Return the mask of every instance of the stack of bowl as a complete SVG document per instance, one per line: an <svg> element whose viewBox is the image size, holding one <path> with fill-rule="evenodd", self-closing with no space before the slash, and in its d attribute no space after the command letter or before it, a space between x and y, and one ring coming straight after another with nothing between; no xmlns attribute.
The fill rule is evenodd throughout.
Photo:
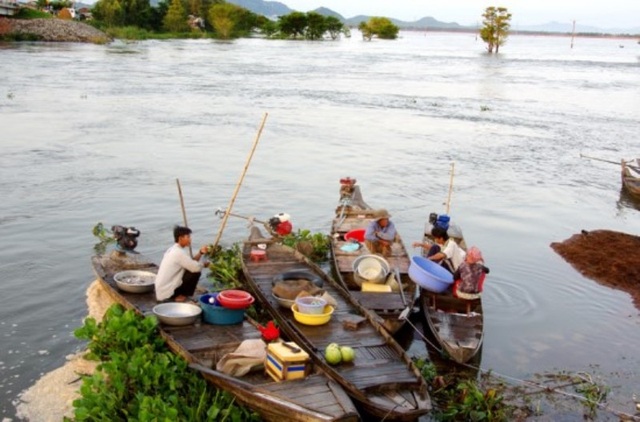
<svg viewBox="0 0 640 422"><path fill-rule="evenodd" d="M306 325L321 325L325 324L329 321L334 310L333 306L327 304L326 300L319 297L309 296L306 296L297 298L291 308L295 319L299 322Z"/></svg>
<svg viewBox="0 0 640 422"><path fill-rule="evenodd" d="M213 293L202 295L199 300L200 306L204 312L204 321L211 324L218 325L229 325L241 323L244 318L245 311L255 300L253 296L248 293L241 290L225 290L218 293Z"/></svg>

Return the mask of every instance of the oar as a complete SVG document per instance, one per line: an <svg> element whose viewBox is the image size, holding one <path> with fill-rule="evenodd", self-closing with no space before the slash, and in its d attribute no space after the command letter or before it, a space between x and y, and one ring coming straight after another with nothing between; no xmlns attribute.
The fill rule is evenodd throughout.
<svg viewBox="0 0 640 422"><path fill-rule="evenodd" d="M455 163L453 162L451 163L450 182L448 196L446 204L446 213L448 216L450 209L450 204L453 186L454 173L454 169Z"/></svg>
<svg viewBox="0 0 640 422"><path fill-rule="evenodd" d="M188 227L186 211L185 209L182 191L180 183L178 178L176 178L177 188L178 190L181 207L183 218L184 223L185 227ZM193 258L192 247L193 246L189 245L189 252L191 257Z"/></svg>
<svg viewBox="0 0 640 422"><path fill-rule="evenodd" d="M218 244L225 226L242 183L253 155L256 148L269 113L265 113L254 142L244 167L243 171L237 184L229 205L225 214L218 233L213 245L213 250L215 250Z"/></svg>

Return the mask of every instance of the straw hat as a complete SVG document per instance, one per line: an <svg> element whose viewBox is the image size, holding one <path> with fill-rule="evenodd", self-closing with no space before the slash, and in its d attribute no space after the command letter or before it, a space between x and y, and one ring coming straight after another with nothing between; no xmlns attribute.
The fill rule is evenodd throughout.
<svg viewBox="0 0 640 422"><path fill-rule="evenodd" d="M374 217L376 221L379 221L381 219L389 219L391 216L386 209L379 209L381 210L376 210L374 213Z"/></svg>

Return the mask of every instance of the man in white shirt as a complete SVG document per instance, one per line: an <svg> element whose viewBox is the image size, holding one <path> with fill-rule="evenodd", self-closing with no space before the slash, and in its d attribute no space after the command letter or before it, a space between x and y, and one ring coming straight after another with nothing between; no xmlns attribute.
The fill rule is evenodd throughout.
<svg viewBox="0 0 640 422"><path fill-rule="evenodd" d="M204 265L199 262L200 258L207 252L207 246L202 246L199 251L192 259L189 255L188 248L191 244L191 229L180 226L175 226L173 231L174 239L176 243L165 252L156 277L155 284L156 299L159 301L164 301L171 298L177 302L184 302L188 297L193 295L200 277L202 269Z"/></svg>

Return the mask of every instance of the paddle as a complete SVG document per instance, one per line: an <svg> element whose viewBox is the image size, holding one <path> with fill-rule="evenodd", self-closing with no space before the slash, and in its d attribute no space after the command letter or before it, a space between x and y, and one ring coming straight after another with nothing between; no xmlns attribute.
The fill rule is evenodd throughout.
<svg viewBox="0 0 640 422"><path fill-rule="evenodd" d="M235 189L233 194L229 205L225 214L217 236L213 244L213 249L215 251L221 237L232 208L244 178L253 155L256 148L269 113L265 113L254 142L252 148L246 161L245 165Z"/></svg>
<svg viewBox="0 0 640 422"><path fill-rule="evenodd" d="M183 216L184 226L188 228L187 218L184 203L183 196L180 183L178 178L176 178L177 187ZM190 257L193 258L192 247L193 246L189 245L189 249Z"/></svg>

